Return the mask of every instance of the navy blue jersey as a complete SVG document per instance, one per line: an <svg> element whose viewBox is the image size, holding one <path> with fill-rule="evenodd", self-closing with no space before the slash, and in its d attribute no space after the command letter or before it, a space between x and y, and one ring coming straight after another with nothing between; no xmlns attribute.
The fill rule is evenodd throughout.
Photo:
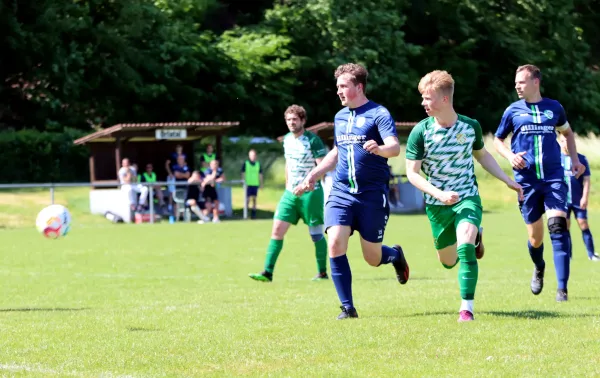
<svg viewBox="0 0 600 378"><path fill-rule="evenodd" d="M174 173L178 172L183 173L187 173L191 171L187 165L181 166L177 164L175 164L172 169L173 174ZM187 178L176 178L177 181L187 181Z"/></svg>
<svg viewBox="0 0 600 378"><path fill-rule="evenodd" d="M367 152L362 146L369 140L375 140L378 145L383 145L383 140L388 137L397 135L395 123L388 110L384 107L369 100L366 104L354 109L344 108L337 113L334 120L334 131L335 135L334 142L338 150L338 158L333 189L351 194L358 194L371 191L387 191L390 173L386 158Z"/></svg>
<svg viewBox="0 0 600 378"><path fill-rule="evenodd" d="M560 131L569 127L565 112L561 104L555 100L544 98L539 103L528 103L524 100L517 101L510 105L505 111L495 136L503 140L512 132L511 149L513 153L525 151L527 153L523 156L527 166L523 169L513 169L516 182L528 182L558 180L563 180L564 174L561 164L561 150L556 138L556 130Z"/></svg>
<svg viewBox="0 0 600 378"><path fill-rule="evenodd" d="M585 166L585 172L578 178L575 177L572 172L572 164L571 159L569 155L562 154L562 165L564 169L565 178L567 182L569 189L568 203L573 204L579 206L583 193L583 181L585 176L590 176L591 173L587 159L584 155L578 154L579 162Z"/></svg>
<svg viewBox="0 0 600 378"><path fill-rule="evenodd" d="M216 179L220 178L223 174L223 170L220 166L219 168L217 168L215 179ZM207 176L212 174L213 172L211 168L207 168L204 172L204 176ZM213 184L209 184L210 186L214 186Z"/></svg>

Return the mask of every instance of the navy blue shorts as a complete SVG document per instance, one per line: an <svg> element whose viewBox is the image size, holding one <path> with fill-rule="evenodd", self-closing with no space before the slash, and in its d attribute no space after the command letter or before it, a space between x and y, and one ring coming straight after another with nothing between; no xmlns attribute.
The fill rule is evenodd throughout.
<svg viewBox="0 0 600 378"><path fill-rule="evenodd" d="M561 180L546 182L537 182L532 184L520 182L520 184L523 188L524 200L519 202L519 207L523 218L526 224L531 224L540 219L546 210L558 210L567 212L567 203L568 187L566 182Z"/></svg>
<svg viewBox="0 0 600 378"><path fill-rule="evenodd" d="M359 232L363 239L369 242L375 243L382 242L390 211L387 193L383 191L379 192L369 192L358 195L352 195L334 190L330 192L325 208L325 222L326 232L329 227L336 226L350 226L353 234L354 230Z"/></svg>
<svg viewBox="0 0 600 378"><path fill-rule="evenodd" d="M576 206L572 204L568 205L567 215L567 219L571 218L571 213L574 213L576 219L587 219L587 209L582 209L578 206Z"/></svg>
<svg viewBox="0 0 600 378"><path fill-rule="evenodd" d="M258 192L259 186L247 186L247 188L246 193L247 197L257 196Z"/></svg>

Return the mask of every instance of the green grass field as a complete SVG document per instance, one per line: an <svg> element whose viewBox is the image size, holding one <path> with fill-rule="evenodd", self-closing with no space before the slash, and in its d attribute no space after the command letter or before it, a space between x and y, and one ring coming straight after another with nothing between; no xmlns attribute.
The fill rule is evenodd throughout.
<svg viewBox="0 0 600 378"><path fill-rule="evenodd" d="M33 229L36 213L50 201L47 190L0 191L0 376L152 377L157 376L353 376L600 376L600 265L588 261L578 229L573 232L574 247L569 302L559 304L554 301L556 285L548 236L546 240L547 279L543 294L533 297L529 289L532 266L526 248L526 232L512 193L476 167L485 211L484 217L486 256L481 261L473 324L456 323L460 301L455 269L448 272L437 261L425 215L392 215L386 231L385 242L403 244L411 269L411 280L403 287L396 282L392 266L371 268L361 259L358 238L352 237L348 254L353 269L355 302L361 318L338 322L338 301L332 282L310 282L316 271L313 246L305 226L293 227L286 238L273 283L252 282L246 274L261 271L271 227L270 219L251 221L231 220L216 225L178 224L112 225L102 217L89 215L88 188L57 189L56 202L67 205L73 215L72 232L63 240L46 240ZM260 207L272 212L282 191L275 174L269 186L260 193ZM600 181L592 174L590 223L599 241L600 198L596 190ZM594 169L600 166L596 139L590 138L581 143ZM243 200L242 189L233 188L234 207L239 208ZM390 161L397 173L402 173L403 159Z"/></svg>
<svg viewBox="0 0 600 378"><path fill-rule="evenodd" d="M353 271L355 300L361 319L337 322L338 302L332 282L310 282L315 272L314 252L305 226L293 228L287 237L273 283L268 284L251 281L246 274L261 270L271 225L269 220L224 222L217 225L176 224L138 225L85 224L75 221L71 233L62 240L45 240L31 228L1 230L0 375L53 376L193 376L201 375L300 376L589 376L600 374L600 285L600 265L587 261L579 233L575 231L570 301L561 305L554 301L555 281L550 257L545 291L537 297L528 292L531 267L525 245L525 230L516 211L484 214L486 255L480 264L480 278L476 299L476 321L467 325L456 323L459 303L456 269L448 272L436 260L425 216L391 216L384 241L403 244L411 267L411 280L403 287L396 282L392 266L371 269L361 258L357 237L352 238L349 254Z"/></svg>

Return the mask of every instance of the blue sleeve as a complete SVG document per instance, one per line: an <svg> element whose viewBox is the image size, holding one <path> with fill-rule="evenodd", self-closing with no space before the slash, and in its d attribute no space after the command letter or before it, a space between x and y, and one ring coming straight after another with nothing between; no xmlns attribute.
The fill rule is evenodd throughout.
<svg viewBox="0 0 600 378"><path fill-rule="evenodd" d="M506 139L513 130L512 114L511 107L508 107L505 111L500 122L500 124L495 134L496 137L500 139Z"/></svg>
<svg viewBox="0 0 600 378"><path fill-rule="evenodd" d="M559 105L559 112L557 120L557 126L559 126L559 127L564 125L568 122L567 120L566 113L562 105L560 103Z"/></svg>
<svg viewBox="0 0 600 378"><path fill-rule="evenodd" d="M241 172L244 173L245 171L246 164L245 161L242 165Z"/></svg>
<svg viewBox="0 0 600 378"><path fill-rule="evenodd" d="M377 111L376 117L375 118L375 122L377 126L382 139L384 139L388 137L393 136L397 137L397 134L395 122L388 110L384 107L380 107Z"/></svg>
<svg viewBox="0 0 600 378"><path fill-rule="evenodd" d="M263 170L262 165L259 165L259 173L262 174L263 172Z"/></svg>
<svg viewBox="0 0 600 378"><path fill-rule="evenodd" d="M582 155L579 155L580 159L580 161L585 167L585 171L583 174L583 176L591 176L591 172L588 161L586 157Z"/></svg>

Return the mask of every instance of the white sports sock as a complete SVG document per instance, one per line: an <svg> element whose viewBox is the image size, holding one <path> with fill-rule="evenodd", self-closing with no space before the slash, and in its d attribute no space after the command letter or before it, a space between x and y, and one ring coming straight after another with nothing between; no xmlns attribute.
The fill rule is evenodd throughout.
<svg viewBox="0 0 600 378"><path fill-rule="evenodd" d="M473 311L474 305L474 301L472 300L462 300L461 305L459 312L465 310L466 310L474 314L474 309Z"/></svg>

